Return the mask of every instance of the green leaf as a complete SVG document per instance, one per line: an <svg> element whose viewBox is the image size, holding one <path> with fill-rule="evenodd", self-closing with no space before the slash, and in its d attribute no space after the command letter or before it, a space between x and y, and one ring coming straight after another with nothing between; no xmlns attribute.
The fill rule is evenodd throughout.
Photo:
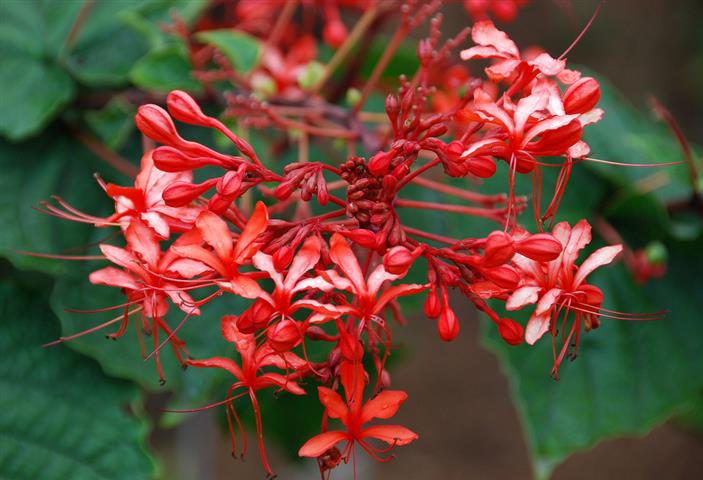
<svg viewBox="0 0 703 480"><path fill-rule="evenodd" d="M4 57L0 65L0 90L2 90L3 101L0 110L0 133L12 140L18 140L28 137L42 129L73 97L75 93L75 87L69 75L61 69L50 63L44 63L26 56L9 57Z"/></svg>
<svg viewBox="0 0 703 480"><path fill-rule="evenodd" d="M93 132L109 147L114 150L121 148L128 139L131 133L135 130L134 117L136 110L133 105L121 97L117 96L112 98L102 109L87 111L84 114L86 122Z"/></svg>
<svg viewBox="0 0 703 480"><path fill-rule="evenodd" d="M187 54L181 45L170 45L169 47L152 51L137 62L131 69L130 78L134 84L142 88L159 92L168 92L175 89L180 89L190 91L197 91L201 89L200 83L191 76L193 68Z"/></svg>
<svg viewBox="0 0 703 480"><path fill-rule="evenodd" d="M56 9L55 5L33 1L19 2L0 2L0 17L3 21L0 31L0 89L3 99L0 111L0 134L12 140L19 140L32 135L45 126L74 96L75 88L69 75L62 69L53 63L53 56L57 45L62 45L62 41L70 30L73 21L70 15L78 13L75 4L64 5L63 9Z"/></svg>
<svg viewBox="0 0 703 480"><path fill-rule="evenodd" d="M688 405L703 387L703 329L700 322L700 313L703 309L703 297L690 293L703 291L703 278L689 267L703 263L703 238L688 242L669 241L667 248L671 253L668 276L643 286L635 284L621 264L593 274L592 283L602 288L605 296L605 307L624 312L639 313L669 308L670 312L664 321L646 322L628 322L603 318L601 327L581 336L579 356L573 363L563 364L559 381L555 382L548 375L552 362L551 342L547 336L533 346L509 347L501 340L492 325L485 325L484 337L486 345L498 355L502 362L523 422L538 478L546 478L557 464L573 452L589 448L601 440L626 435L642 435L654 426Z"/></svg>
<svg viewBox="0 0 703 480"><path fill-rule="evenodd" d="M0 285L0 344L5 360L0 367L0 381L3 393L0 397L0 408L4 414L0 418L0 477L18 479L126 480L150 478L154 472L154 464L144 450L148 429L146 422L128 413L125 408L139 409L139 394L136 388L127 382L106 378L94 361L75 353L64 347L40 348L42 344L53 338L58 332L58 323L40 294L3 281Z"/></svg>
<svg viewBox="0 0 703 480"><path fill-rule="evenodd" d="M33 209L42 202L57 194L78 209L97 216L107 214L110 201L92 178L92 172L106 170L104 164L98 164L94 156L70 138L68 132L58 129L49 131L40 137L20 144L10 144L0 139L0 223L3 227L0 231L0 255L8 258L17 268L40 270L49 273L58 273L67 269L69 263L37 258L17 253L21 251L57 254L82 254L91 227L85 225L59 219Z"/></svg>
<svg viewBox="0 0 703 480"><path fill-rule="evenodd" d="M221 51L236 71L245 74L254 69L260 60L261 52L261 44L259 40L245 33L227 29L202 32L196 34L196 38L200 41L204 43L213 45Z"/></svg>

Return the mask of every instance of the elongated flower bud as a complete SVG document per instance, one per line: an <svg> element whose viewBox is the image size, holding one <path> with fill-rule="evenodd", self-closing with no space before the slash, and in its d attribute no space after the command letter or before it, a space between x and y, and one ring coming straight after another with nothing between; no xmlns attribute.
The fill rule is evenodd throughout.
<svg viewBox="0 0 703 480"><path fill-rule="evenodd" d="M591 77L584 77L571 85L564 93L563 98L564 109L567 114L580 114L585 113L593 109L600 99L601 95L600 87L597 81Z"/></svg>
<svg viewBox="0 0 703 480"><path fill-rule="evenodd" d="M256 332L257 330L265 327L270 320L274 312L273 307L267 302L265 300L259 299L239 316L236 323L238 329L243 333L248 334Z"/></svg>
<svg viewBox="0 0 703 480"><path fill-rule="evenodd" d="M453 341L458 335L460 330L460 326L457 318L453 310L445 303L439 317L438 324L438 331L440 338L444 341Z"/></svg>
<svg viewBox="0 0 703 480"><path fill-rule="evenodd" d="M192 97L183 91L177 90L173 90L167 97L167 106L170 114L176 119L184 123L201 126L210 126L211 122L210 118L205 115Z"/></svg>
<svg viewBox="0 0 703 480"><path fill-rule="evenodd" d="M515 248L518 253L533 260L544 262L551 261L557 258L562 251L563 247L561 243L555 237L550 234L544 233L539 233L527 237L519 241L515 242Z"/></svg>
<svg viewBox="0 0 703 480"><path fill-rule="evenodd" d="M498 324L499 332L504 341L510 345L516 346L522 343L524 332L522 325L508 318L503 318Z"/></svg>
<svg viewBox="0 0 703 480"><path fill-rule="evenodd" d="M173 207L181 207L189 204L205 192L211 188L217 183L217 179L211 179L199 184L193 184L186 182L175 182L168 186L163 192L162 197L166 204Z"/></svg>
<svg viewBox="0 0 703 480"><path fill-rule="evenodd" d="M494 267L505 264L507 262L512 258L515 252L514 242L511 236L504 232L500 231L494 231L487 237L483 255L481 259L484 266L489 267Z"/></svg>
<svg viewBox="0 0 703 480"><path fill-rule="evenodd" d="M383 265L387 272L397 275L405 275L416 259L422 251L422 249L418 248L411 252L410 250L402 246L395 246L386 253L383 258Z"/></svg>
<svg viewBox="0 0 703 480"><path fill-rule="evenodd" d="M520 276L515 269L507 265L500 265L500 266L489 268L484 268L479 271L489 280L501 288L510 289L516 288L520 280Z"/></svg>
<svg viewBox="0 0 703 480"><path fill-rule="evenodd" d="M441 304L435 287L431 286L428 292L426 300L424 304L424 311L426 316L431 319L435 319L440 315L441 311Z"/></svg>
<svg viewBox="0 0 703 480"><path fill-rule="evenodd" d="M396 154L392 151L388 152L379 152L369 159L368 164L368 168L371 173L376 176L379 176L387 172L390 165L392 159Z"/></svg>
<svg viewBox="0 0 703 480"><path fill-rule="evenodd" d="M496 173L496 166L495 162L491 157L485 156L479 156L477 157L470 157L465 160L466 167L470 173L479 178L490 178Z"/></svg>
<svg viewBox="0 0 703 480"><path fill-rule="evenodd" d="M135 122L139 130L146 136L159 143L167 145L178 144L182 141L171 118L165 110L158 106L153 104L148 104L139 107L135 118Z"/></svg>
<svg viewBox="0 0 703 480"><path fill-rule="evenodd" d="M276 251L273 255L273 263L276 270L281 271L285 269L289 265L293 258L294 251L291 247L286 245Z"/></svg>
<svg viewBox="0 0 703 480"><path fill-rule="evenodd" d="M349 239L353 242L363 247L372 249L376 248L377 239L375 234L371 231L366 229L353 229L355 230L344 231L338 232L345 237Z"/></svg>

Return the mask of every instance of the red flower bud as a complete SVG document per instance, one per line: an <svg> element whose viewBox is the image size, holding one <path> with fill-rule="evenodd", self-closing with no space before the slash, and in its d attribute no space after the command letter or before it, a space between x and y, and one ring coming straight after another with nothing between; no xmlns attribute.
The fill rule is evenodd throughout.
<svg viewBox="0 0 703 480"><path fill-rule="evenodd" d="M383 264L386 271L395 275L404 275L412 265L419 253L412 252L403 246L395 246L386 253L383 258Z"/></svg>
<svg viewBox="0 0 703 480"><path fill-rule="evenodd" d="M550 234L544 233L539 233L527 237L515 243L515 247L517 252L524 256L537 261L544 262L555 260L562 251L563 247L561 243L554 237Z"/></svg>
<svg viewBox="0 0 703 480"><path fill-rule="evenodd" d="M522 343L524 331L522 325L508 318L503 318L498 324L499 332L504 341L510 345L516 346Z"/></svg>
<svg viewBox="0 0 703 480"><path fill-rule="evenodd" d="M291 262L293 258L293 249L288 246L284 246L277 250L273 255L273 263L276 270L281 271L285 269Z"/></svg>
<svg viewBox="0 0 703 480"><path fill-rule="evenodd" d="M580 114L588 112L594 108L600 99L601 95L600 87L597 81L591 77L584 77L571 85L564 93L563 98L564 109L567 114Z"/></svg>
<svg viewBox="0 0 703 480"><path fill-rule="evenodd" d="M267 330L267 340L270 346L277 352L287 352L296 346L301 340L301 328L294 320L286 319L277 323L272 327Z"/></svg>
<svg viewBox="0 0 703 480"><path fill-rule="evenodd" d="M365 248L375 249L377 241L376 235L372 231L364 229L353 229L355 230L343 231L338 232L353 242Z"/></svg>
<svg viewBox="0 0 703 480"><path fill-rule="evenodd" d="M438 330L440 338L444 341L453 341L458 335L460 330L460 326L455 314L449 306L445 304L438 321Z"/></svg>
<svg viewBox="0 0 703 480"><path fill-rule="evenodd" d="M487 236L484 249L484 253L481 259L484 266L489 267L493 267L505 264L512 258L515 252L514 243L512 237L506 233L501 231L495 231Z"/></svg>
<svg viewBox="0 0 703 480"><path fill-rule="evenodd" d="M512 289L518 286L520 280L520 276L515 269L507 265L501 265L496 267L480 269L480 272L489 280L501 288Z"/></svg>
<svg viewBox="0 0 703 480"><path fill-rule="evenodd" d="M327 22L323 30L323 39L326 44L334 48L339 48L345 41L348 35L348 31L342 20L336 19Z"/></svg>
<svg viewBox="0 0 703 480"><path fill-rule="evenodd" d="M381 152L383 151L377 153L372 157L369 160L367 165L369 170L373 175L378 176L386 173L390 165L392 159L396 154L393 152Z"/></svg>
<svg viewBox="0 0 703 480"><path fill-rule="evenodd" d="M184 123L202 126L210 126L211 123L210 118L205 115L192 97L183 91L175 90L168 94L167 99L167 106L170 114L176 119Z"/></svg>
<svg viewBox="0 0 703 480"><path fill-rule="evenodd" d="M436 289L434 285L432 285L429 290L426 300L424 304L424 311L426 316L431 319L437 318L440 314L441 310L441 304Z"/></svg>
<svg viewBox="0 0 703 480"><path fill-rule="evenodd" d="M156 142L168 145L173 144L180 144L181 140L176 130L174 123L166 111L157 105L151 104L139 106L135 119L135 122L138 128L142 133Z"/></svg>
<svg viewBox="0 0 703 480"><path fill-rule="evenodd" d="M253 333L257 330L265 327L269 322L274 312L273 308L267 301L259 299L253 305L243 312L237 319L237 327L241 332L246 334Z"/></svg>
<svg viewBox="0 0 703 480"><path fill-rule="evenodd" d="M168 146L162 146L152 150L152 156L155 166L160 170L167 172L176 172L189 171L204 165L196 159L192 158L175 148Z"/></svg>
<svg viewBox="0 0 703 480"><path fill-rule="evenodd" d="M495 162L491 157L485 156L479 156L477 157L471 157L466 159L466 165L470 173L480 178L490 178L496 173L496 166Z"/></svg>
<svg viewBox="0 0 703 480"><path fill-rule="evenodd" d="M189 204L217 183L218 179L211 179L199 184L193 184L186 182L175 182L168 186L162 193L162 197L166 204L173 207L181 207Z"/></svg>

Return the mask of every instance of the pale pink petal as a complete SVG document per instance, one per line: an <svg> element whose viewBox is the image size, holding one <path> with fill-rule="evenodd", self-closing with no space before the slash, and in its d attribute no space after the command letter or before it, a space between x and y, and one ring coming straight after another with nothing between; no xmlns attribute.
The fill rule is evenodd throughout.
<svg viewBox="0 0 703 480"><path fill-rule="evenodd" d="M525 331L525 342L532 345L544 335L549 330L550 322L550 314L545 314L543 315L533 315L528 321Z"/></svg>
<svg viewBox="0 0 703 480"><path fill-rule="evenodd" d="M368 283L368 292L375 295L386 281L393 281L397 279L402 278L402 276L392 274L386 271L384 266L380 263L371 273L368 278L367 285Z"/></svg>
<svg viewBox="0 0 703 480"><path fill-rule="evenodd" d="M187 258L179 258L169 264L166 271L178 274L181 278L189 279L203 274L212 271L210 267L199 261Z"/></svg>
<svg viewBox="0 0 703 480"><path fill-rule="evenodd" d="M552 57L546 53L542 53L527 63L539 69L541 73L550 76L554 76L560 73L564 68L567 63L563 60L559 60Z"/></svg>
<svg viewBox="0 0 703 480"><path fill-rule="evenodd" d="M162 215L155 211L150 211L141 214L140 218L161 237L165 239L168 239L170 235L170 228L168 222L164 219Z"/></svg>
<svg viewBox="0 0 703 480"><path fill-rule="evenodd" d="M521 135L530 116L536 112L545 108L548 100L548 93L544 89L519 100L514 114L515 130L518 135Z"/></svg>
<svg viewBox="0 0 703 480"><path fill-rule="evenodd" d="M252 258L252 263L257 269L267 273L274 282L277 288L284 289L283 280L283 276L275 268L272 256L259 251Z"/></svg>
<svg viewBox="0 0 703 480"><path fill-rule="evenodd" d="M583 141L579 141L567 149L567 154L573 158L582 158L590 153L590 147Z"/></svg>
<svg viewBox="0 0 703 480"><path fill-rule="evenodd" d="M477 44L484 46L492 46L498 51L508 56L519 58L520 53L516 45L508 36L505 32L498 30L490 20L484 20L474 23L471 29L472 40Z"/></svg>
<svg viewBox="0 0 703 480"><path fill-rule="evenodd" d="M284 285L286 290L291 290L302 276L314 267L318 262L320 258L321 243L318 236L312 236L305 241L302 246L296 254L292 262L285 280Z"/></svg>
<svg viewBox="0 0 703 480"><path fill-rule="evenodd" d="M147 227L142 221L135 219L125 231L125 238L130 249L135 253L151 268L156 268L161 254L159 243L154 231Z"/></svg>
<svg viewBox="0 0 703 480"><path fill-rule="evenodd" d="M239 275L228 281L216 282L220 287L244 298L254 299L261 297L264 292L263 291L255 280L243 275Z"/></svg>
<svg viewBox="0 0 703 480"><path fill-rule="evenodd" d="M582 264L577 271L573 281L574 287L579 286L584 281L586 277L596 269L604 265L611 263L621 252L623 248L620 244L600 248L592 253Z"/></svg>
<svg viewBox="0 0 703 480"><path fill-rule="evenodd" d="M518 310L529 304L536 303L539 297L539 293L542 289L538 286L523 286L515 290L508 298L506 302L506 309L510 311Z"/></svg>
<svg viewBox="0 0 703 480"><path fill-rule="evenodd" d="M558 288L552 288L542 295L542 296L538 302L535 311L535 315L539 316L544 314L548 314L551 309L554 305L562 293L562 290Z"/></svg>

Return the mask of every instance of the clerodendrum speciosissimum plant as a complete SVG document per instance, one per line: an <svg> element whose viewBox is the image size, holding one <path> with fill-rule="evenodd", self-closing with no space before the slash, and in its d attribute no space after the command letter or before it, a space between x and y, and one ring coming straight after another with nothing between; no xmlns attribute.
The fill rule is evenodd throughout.
<svg viewBox="0 0 703 480"><path fill-rule="evenodd" d="M260 389L284 390L297 396L306 394L300 383L318 383L318 397L324 408L323 431L300 447L299 455L317 459L322 475L355 455L357 444L375 459L419 437L403 425L366 423L392 417L407 397L403 391L386 389L391 379L384 367L393 341L389 313L400 321L399 297L424 294L424 315L436 320L439 337L447 342L457 338L461 324L450 303L449 290L456 291L489 317L507 344L534 343L548 333L554 346L552 374L556 378L563 359L575 356L581 332L599 327L600 317L650 319L658 315L628 315L603 308L603 292L587 280L592 271L615 260L622 245L605 246L581 261L578 253L591 242L591 227L585 218L573 225L554 221L572 169L588 158L589 147L582 139L583 128L601 119L599 82L567 67L563 54L557 59L544 52L521 53L513 41L489 20L479 20L469 31L475 45L461 51L461 60L489 59L484 78L474 78L461 63L451 65L450 53L468 39L469 29L440 45L440 16L431 19L430 37L418 43L419 71L385 99L386 120L369 129L359 111L378 78L373 73L350 112L326 103L317 85L301 86L309 72L299 65L315 57L313 40L303 34L265 44L260 66L243 77L214 52L188 41L203 84L228 78L238 93L228 97L228 112L244 125L281 130L300 145L298 161L269 168L245 139L229 130L220 120L204 114L194 99L183 91L172 91L167 98L168 112L155 104L142 105L135 119L139 130L159 146L144 153L134 186L100 185L115 202L115 214L103 219L80 212L61 200L43 207L51 214L101 227L118 227L123 246L100 244L102 255L112 264L91 273L89 282L120 289L126 296L119 327L110 337L121 338L134 319L134 327L152 336L157 373L163 382L161 348L168 343L183 366L223 369L234 377L224 399L234 454L237 430L245 436L233 400L248 395L255 415L259 451L267 474L273 475L264 450L262 416L257 398ZM193 359L176 331L203 306L229 294L250 300L247 309L207 321L239 352L236 358ZM404 225L396 210L412 208L479 216L496 222L497 229L485 237L456 239ZM486 195L442 183L441 175L479 179L494 177L498 160L507 163L506 195ZM224 154L179 136L173 120L220 131L234 144L240 155ZM341 164L308 161L308 141L317 137L343 140L349 153ZM517 222L526 200L514 194L517 174L532 176L535 230L532 234ZM408 2L402 5L399 40L437 9L438 3ZM476 206L430 203L402 197L409 185L452 196ZM343 45L349 35L329 1L324 39L333 46ZM545 210L540 204L544 168L559 169L558 181ZM496 313L487 300L503 302L507 311L530 310L526 326ZM306 341L329 344L325 360L312 362L307 355ZM411 267L424 271L425 283L401 283ZM166 313L173 306L186 316L176 329L166 321ZM206 166L219 173L195 184L193 172ZM250 33L257 34L257 16L252 13ZM187 39L188 31L178 24L173 30ZM467 2L467 9L480 10L481 2ZM340 420L341 427L328 427L328 419ZM357 157L359 143L369 154ZM262 198L251 208L251 197ZM508 2L514 9L524 2Z"/></svg>

